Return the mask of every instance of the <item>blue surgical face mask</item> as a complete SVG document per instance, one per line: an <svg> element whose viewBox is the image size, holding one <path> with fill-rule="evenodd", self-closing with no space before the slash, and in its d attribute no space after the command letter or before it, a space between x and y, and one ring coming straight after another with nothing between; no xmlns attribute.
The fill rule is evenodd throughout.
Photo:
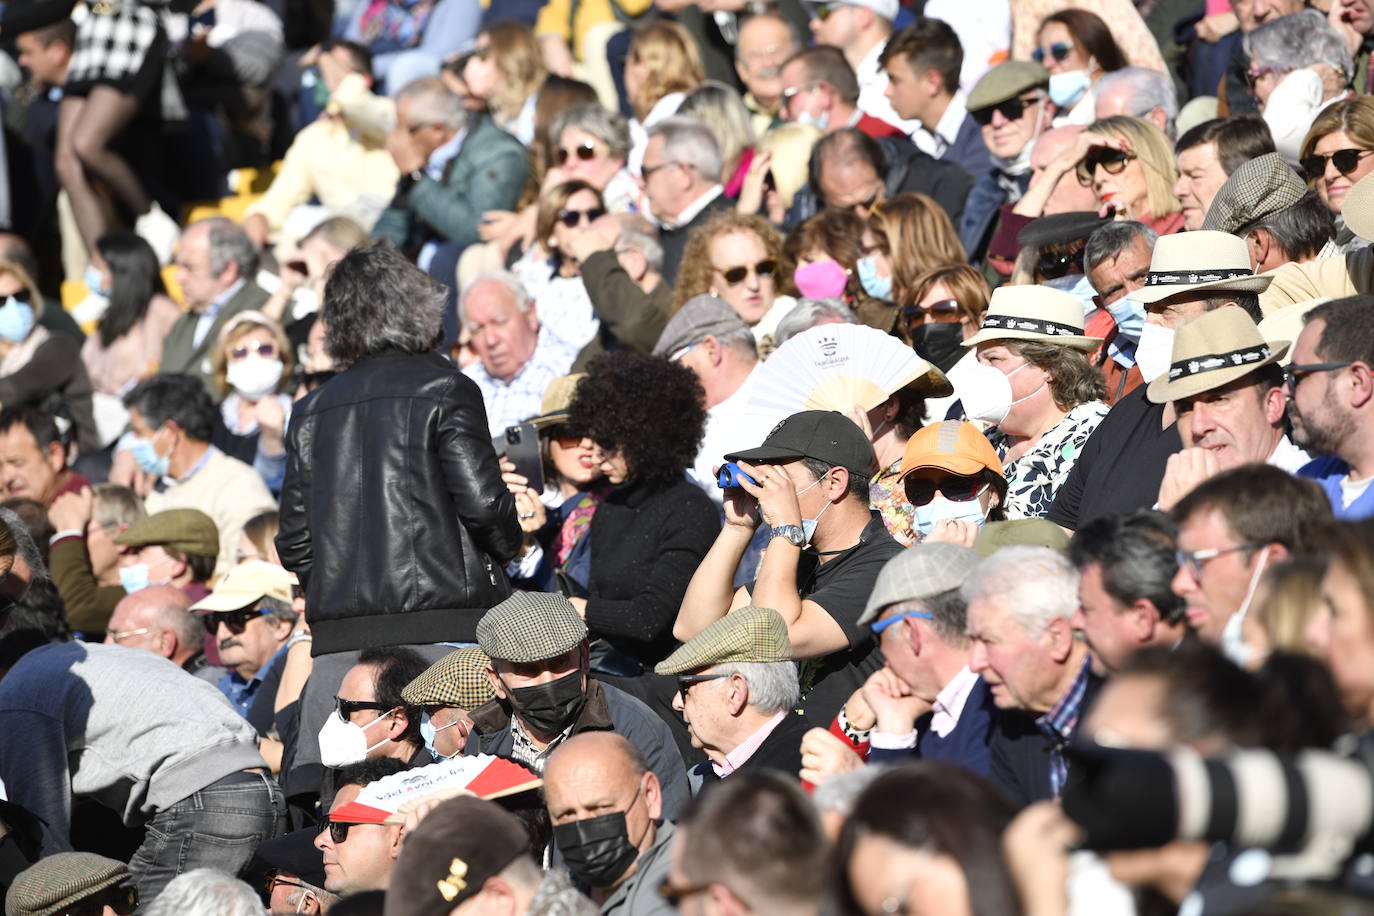
<svg viewBox="0 0 1374 916"><path fill-rule="evenodd" d="M1145 322L1145 311L1143 303L1125 296L1115 302L1107 306L1107 310L1111 315L1117 325L1120 336L1138 345Z"/></svg>
<svg viewBox="0 0 1374 916"><path fill-rule="evenodd" d="M160 478L168 474L170 455L159 455L156 450L153 437L134 437L131 441L130 451L136 462L144 472Z"/></svg>
<svg viewBox="0 0 1374 916"><path fill-rule="evenodd" d="M435 747L435 738L438 732L458 725L458 719L444 726L436 727L428 713L422 713L419 728L425 748L438 761L450 760L459 754L445 755L437 751Z"/></svg>
<svg viewBox="0 0 1374 916"><path fill-rule="evenodd" d="M1085 69L1050 74L1048 88L1049 96L1056 106L1062 109L1071 107L1080 101L1092 84L1089 71Z"/></svg>
<svg viewBox="0 0 1374 916"><path fill-rule="evenodd" d="M927 505L914 507L917 532L923 537L927 536L939 521L966 521L981 527L985 522L987 513L983 508L979 497L964 501L953 501L937 493Z"/></svg>
<svg viewBox="0 0 1374 916"><path fill-rule="evenodd" d="M1086 274L1079 273L1044 281L1041 285L1067 293L1079 299L1083 306L1085 318L1097 309L1095 298L1096 292Z"/></svg>
<svg viewBox="0 0 1374 916"><path fill-rule="evenodd" d="M103 273L94 264L88 264L83 275L84 282L89 292L100 296L109 297L111 292L110 288L104 285Z"/></svg>
<svg viewBox="0 0 1374 916"><path fill-rule="evenodd" d="M815 126L823 130L828 129L829 117L829 112L826 112L819 116L812 115L808 112L802 112L796 119L796 123Z"/></svg>
<svg viewBox="0 0 1374 916"><path fill-rule="evenodd" d="M891 300L892 294L892 276L884 277L878 275L875 257L861 257L856 264L859 278L864 289L869 295L882 300Z"/></svg>
<svg viewBox="0 0 1374 916"><path fill-rule="evenodd" d="M120 567L118 571L121 584L127 594L132 594L148 587L153 584L150 579L151 568L162 565L166 560L154 564L140 563L125 567ZM155 584L169 584L170 578Z"/></svg>
<svg viewBox="0 0 1374 916"><path fill-rule="evenodd" d="M0 307L0 338L12 343L22 342L32 330L35 323L35 315L32 305L20 301L12 296L8 296Z"/></svg>

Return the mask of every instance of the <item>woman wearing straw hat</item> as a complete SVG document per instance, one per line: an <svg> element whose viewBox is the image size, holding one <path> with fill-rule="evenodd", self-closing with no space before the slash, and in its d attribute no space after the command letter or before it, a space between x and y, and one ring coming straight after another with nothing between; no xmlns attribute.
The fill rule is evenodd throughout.
<svg viewBox="0 0 1374 916"><path fill-rule="evenodd" d="M1090 361L1090 354L1100 345L1100 339L1083 335L1083 308L1076 296L1041 286L1015 286L995 290L979 332L962 344L977 351L979 384L960 391L966 417L993 425L987 434L1003 463L1008 489L1005 506L1008 519L1044 517L1087 440L1107 412L1104 379Z"/></svg>

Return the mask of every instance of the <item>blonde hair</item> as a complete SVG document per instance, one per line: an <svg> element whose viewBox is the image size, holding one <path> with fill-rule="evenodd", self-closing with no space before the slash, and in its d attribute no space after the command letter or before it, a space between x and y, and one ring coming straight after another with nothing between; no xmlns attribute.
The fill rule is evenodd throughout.
<svg viewBox="0 0 1374 916"><path fill-rule="evenodd" d="M912 305L915 300L910 298L917 279L940 266L966 264L967 258L954 226L945 211L931 198L921 193L907 193L877 204L870 211L867 227L887 253L892 267L892 282L893 302L900 306Z"/></svg>
<svg viewBox="0 0 1374 916"><path fill-rule="evenodd" d="M1302 143L1300 158L1311 156L1316 145L1326 135L1342 130L1361 148L1374 150L1374 97L1360 95L1331 105L1319 112ZM1308 184L1315 184L1316 178L1311 178Z"/></svg>
<svg viewBox="0 0 1374 916"><path fill-rule="evenodd" d="M721 179L726 182L735 174L745 150L755 146L756 139L749 112L737 91L732 87L716 81L706 81L690 93L677 111L676 115L695 117L707 126L715 135L720 145L722 157Z"/></svg>
<svg viewBox="0 0 1374 916"><path fill-rule="evenodd" d="M553 230L559 214L573 195L583 191L591 192L597 198L597 206L604 208L604 203L601 193L594 186L580 179L574 179L560 183L540 197L537 211L536 230L538 241L547 251L552 251Z"/></svg>
<svg viewBox="0 0 1374 916"><path fill-rule="evenodd" d="M280 514L275 511L267 511L254 516L245 523L242 529L242 533L263 557L270 555L274 539L280 529Z"/></svg>
<svg viewBox="0 0 1374 916"><path fill-rule="evenodd" d="M281 325L265 314L257 311L245 311L234 316L220 334L219 344L211 356L212 373L217 389L226 395L230 390L227 375L230 353L235 343L253 330L264 329L271 334L283 365L282 377L278 384L278 391L286 384L294 369L295 361L293 349Z"/></svg>
<svg viewBox="0 0 1374 916"><path fill-rule="evenodd" d="M516 120L527 100L536 94L548 75L541 52L532 28L527 23L506 20L493 23L480 30L488 37L492 59L503 78L488 100L488 106L497 125L506 128Z"/></svg>
<svg viewBox="0 0 1374 916"><path fill-rule="evenodd" d="M769 258L778 263L774 275L774 289L778 289L782 277L790 273L785 261L783 250L783 240L774 227L763 217L731 210L720 213L691 235L684 252L672 305L672 312L676 313L690 298L710 291L714 268L710 253L712 244L718 237L733 233L750 233L761 240Z"/></svg>
<svg viewBox="0 0 1374 916"><path fill-rule="evenodd" d="M1313 649L1306 641L1304 632L1308 622L1322 604L1321 587L1326 568L1325 561L1301 556L1275 565L1266 574L1265 597L1257 608L1257 618L1268 638L1271 649L1314 655Z"/></svg>
<svg viewBox="0 0 1374 916"><path fill-rule="evenodd" d="M637 99L631 99L636 117L642 122L657 102L672 92L690 92L702 83L705 77L696 42L689 31L678 23L660 19L650 21L636 28L629 44L628 61L641 61L647 68L646 78Z"/></svg>
<svg viewBox="0 0 1374 916"><path fill-rule="evenodd" d="M1132 152L1141 164L1146 184L1151 220L1179 212L1182 208L1179 199L1174 195L1173 188L1178 180L1177 164L1172 148L1166 136L1152 123L1139 118L1127 116L1113 116L1093 122L1087 129L1091 132L1126 140Z"/></svg>

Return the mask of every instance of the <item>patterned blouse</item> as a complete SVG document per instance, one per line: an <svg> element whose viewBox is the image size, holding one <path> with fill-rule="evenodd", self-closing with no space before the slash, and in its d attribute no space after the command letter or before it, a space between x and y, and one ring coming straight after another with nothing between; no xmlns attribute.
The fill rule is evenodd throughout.
<svg viewBox="0 0 1374 916"><path fill-rule="evenodd" d="M1043 434L1036 445L1015 461L1006 462L1006 455L1010 448L1008 437L996 428L988 431L987 436L1004 463L1004 471L1008 484L1006 515L1008 519L1046 517L1057 491L1066 479L1086 442L1108 411L1108 405L1101 401L1090 401L1073 408L1058 424Z"/></svg>
<svg viewBox="0 0 1374 916"><path fill-rule="evenodd" d="M898 459L872 479L870 486L870 508L877 510L891 536L904 546L912 546L920 540L915 529L915 508L906 497L903 485L898 481L902 459Z"/></svg>

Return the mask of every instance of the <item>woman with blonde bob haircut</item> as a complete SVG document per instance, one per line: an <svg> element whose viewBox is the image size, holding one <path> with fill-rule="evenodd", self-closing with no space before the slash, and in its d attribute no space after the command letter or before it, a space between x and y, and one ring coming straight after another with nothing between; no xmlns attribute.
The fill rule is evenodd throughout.
<svg viewBox="0 0 1374 916"><path fill-rule="evenodd" d="M705 293L718 297L730 305L753 331L757 342L773 331L779 321L795 304L795 299L778 295L781 278L790 274L781 236L764 217L724 210L692 234L685 249L672 305L674 314L692 297Z"/></svg>
<svg viewBox="0 0 1374 916"><path fill-rule="evenodd" d="M1318 114L1303 141L1300 153L1302 169L1310 186L1317 190L1323 202L1338 216L1342 214L1345 197L1354 184L1374 169L1374 96L1358 96L1329 106ZM1341 225L1336 242L1343 246L1352 242L1363 243Z"/></svg>
<svg viewBox="0 0 1374 916"><path fill-rule="evenodd" d="M484 100L495 124L511 133L528 146L534 137L536 98L548 75L539 46L531 28L525 23L507 20L492 23L478 33L473 51L464 66L463 77L472 95Z"/></svg>
<svg viewBox="0 0 1374 916"><path fill-rule="evenodd" d="M648 22L636 28L630 42L624 73L626 89L636 120L646 128L656 119L675 113L677 105L672 105L672 111L657 113L653 109L666 97L676 93L684 94L697 88L706 79L697 46L688 29L677 23L661 19Z"/></svg>

